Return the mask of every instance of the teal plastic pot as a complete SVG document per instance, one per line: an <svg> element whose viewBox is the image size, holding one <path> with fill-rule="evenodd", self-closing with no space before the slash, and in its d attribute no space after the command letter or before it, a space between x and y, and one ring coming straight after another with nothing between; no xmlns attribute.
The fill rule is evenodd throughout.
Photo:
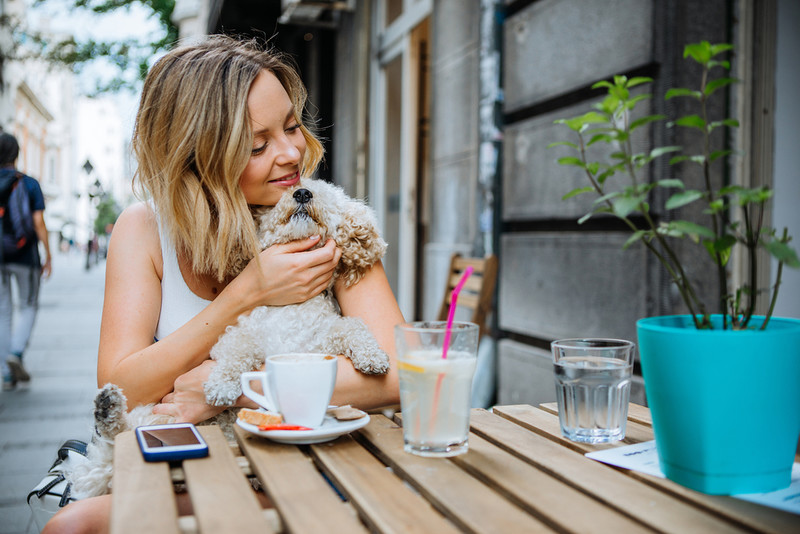
<svg viewBox="0 0 800 534"><path fill-rule="evenodd" d="M721 316L712 317L715 330L696 330L689 314L641 319L637 323L641 365L661 468L667 478L692 489L710 494L732 494L766 492L784 488L790 484L791 472L800 433L800 320L772 317L765 331L756 330L763 323L763 316L751 320L754 329L742 331L721 330Z"/></svg>

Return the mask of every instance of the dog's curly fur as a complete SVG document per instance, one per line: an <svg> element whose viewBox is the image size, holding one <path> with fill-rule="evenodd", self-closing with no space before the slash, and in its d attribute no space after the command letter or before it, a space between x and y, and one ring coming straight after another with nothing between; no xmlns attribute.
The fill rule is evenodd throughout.
<svg viewBox="0 0 800 534"><path fill-rule="evenodd" d="M342 189L320 180L305 179L285 193L274 207L262 208L255 214L262 248L320 234L320 245L333 238L343 253L327 291L302 303L285 306L261 306L242 316L236 324L228 327L209 354L217 362L205 385L206 400L212 405L231 406L241 394L240 376L243 372L259 369L268 355L291 352L319 352L347 356L359 371L369 374L382 374L388 371L389 359L361 319L342 316L332 290L337 279L348 287L358 282L385 253L386 244L379 235L373 211L363 203L347 196ZM173 422L172 417L152 414L153 404L136 407L128 412L126 399L121 389L113 384L106 384L95 398L95 434L87 450L88 461L66 475L72 486L73 495L80 498L104 494L110 490L114 437L119 433L142 425ZM208 422L219 424L230 438L236 410L229 409Z"/></svg>

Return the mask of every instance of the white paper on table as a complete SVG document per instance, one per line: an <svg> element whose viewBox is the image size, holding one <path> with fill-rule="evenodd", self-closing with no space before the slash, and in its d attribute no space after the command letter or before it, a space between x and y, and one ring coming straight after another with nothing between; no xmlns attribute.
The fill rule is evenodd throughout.
<svg viewBox="0 0 800 534"><path fill-rule="evenodd" d="M660 468L655 441L648 441L632 445L585 453L586 457L608 464L644 473L661 478L665 478ZM800 463L795 462L793 466L790 487L767 493L757 493L732 495L732 497L753 502L793 513L800 514Z"/></svg>

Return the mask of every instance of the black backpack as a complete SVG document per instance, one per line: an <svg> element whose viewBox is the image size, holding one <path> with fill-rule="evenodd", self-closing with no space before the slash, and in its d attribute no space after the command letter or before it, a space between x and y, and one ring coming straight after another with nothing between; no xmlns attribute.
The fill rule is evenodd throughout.
<svg viewBox="0 0 800 534"><path fill-rule="evenodd" d="M27 188L23 184L23 175L17 171L13 172L0 173L0 218L2 218L2 257L15 254L29 243L33 242L36 236L31 208L31 203Z"/></svg>

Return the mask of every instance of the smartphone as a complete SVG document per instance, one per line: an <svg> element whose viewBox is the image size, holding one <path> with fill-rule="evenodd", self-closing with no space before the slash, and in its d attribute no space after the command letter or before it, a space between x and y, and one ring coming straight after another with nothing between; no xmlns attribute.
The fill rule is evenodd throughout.
<svg viewBox="0 0 800 534"><path fill-rule="evenodd" d="M193 423L174 423L168 424L142 426L135 428L135 434L144 458L147 462L168 461L174 461L192 458L200 458L208 455L208 446Z"/></svg>

